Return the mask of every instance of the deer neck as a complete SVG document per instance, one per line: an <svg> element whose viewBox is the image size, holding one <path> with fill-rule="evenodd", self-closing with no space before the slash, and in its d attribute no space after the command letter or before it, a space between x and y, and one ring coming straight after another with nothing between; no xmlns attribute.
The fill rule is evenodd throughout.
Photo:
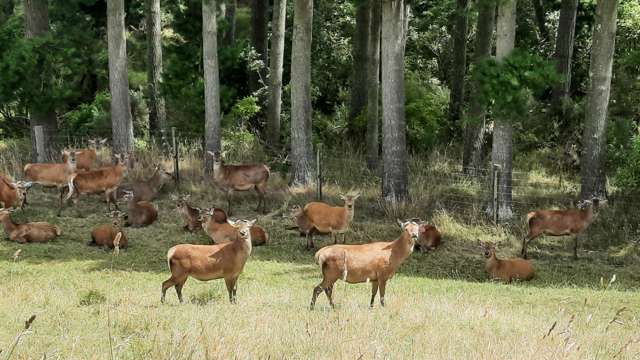
<svg viewBox="0 0 640 360"><path fill-rule="evenodd" d="M248 257L251 253L252 249L251 235L249 234L250 235L245 238L241 237L243 236L238 236L237 240L233 242L238 246L241 251L246 252L246 256Z"/></svg>
<svg viewBox="0 0 640 360"><path fill-rule="evenodd" d="M347 223L351 223L353 221L354 215L354 207L350 208L349 209L346 205L344 206L346 217Z"/></svg>
<svg viewBox="0 0 640 360"><path fill-rule="evenodd" d="M587 224L588 224L592 223L595 217L593 206L594 205L590 205L590 206L585 209L584 209L581 211L583 219L584 219Z"/></svg>
<svg viewBox="0 0 640 360"><path fill-rule="evenodd" d="M9 215L0 215L0 221L3 225L5 228L6 232L11 232L15 230L16 228L16 224L10 219Z"/></svg>
<svg viewBox="0 0 640 360"><path fill-rule="evenodd" d="M391 253L392 251L391 257L400 262L404 261L409 255L413 252L414 244L411 238L411 236L407 231L403 231L399 238L393 241L391 245L392 248Z"/></svg>
<svg viewBox="0 0 640 360"><path fill-rule="evenodd" d="M486 261L486 265L485 266L486 270L490 271L499 269L502 263L500 259L499 260L494 252Z"/></svg>

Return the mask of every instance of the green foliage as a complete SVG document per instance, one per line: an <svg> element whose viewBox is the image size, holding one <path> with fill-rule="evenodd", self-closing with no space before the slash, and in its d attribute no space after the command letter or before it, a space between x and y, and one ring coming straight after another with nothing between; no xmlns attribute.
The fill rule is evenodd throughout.
<svg viewBox="0 0 640 360"><path fill-rule="evenodd" d="M258 104L258 99L254 96L247 96L236 103L231 109L231 115L236 121L239 125L243 125L258 114L262 108Z"/></svg>
<svg viewBox="0 0 640 360"><path fill-rule="evenodd" d="M111 123L110 120L110 93L105 90L97 93L92 102L81 104L76 108L65 115L65 126L68 131L76 135L81 134L97 134L104 136L110 134Z"/></svg>
<svg viewBox="0 0 640 360"><path fill-rule="evenodd" d="M106 302L106 297L103 293L98 290L91 289L87 291L80 293L79 298L79 304L82 306L88 306L101 304Z"/></svg>
<svg viewBox="0 0 640 360"><path fill-rule="evenodd" d="M444 126L442 122L446 121L446 114L448 106L449 96L448 91L438 84L427 80L421 80L416 74L410 73L406 77L405 86L406 90L405 108L407 127L407 140L410 150L417 152L425 152L433 149L440 138L440 133Z"/></svg>
<svg viewBox="0 0 640 360"><path fill-rule="evenodd" d="M614 159L618 166L614 178L614 184L624 190L636 190L640 189L640 137L636 130L635 134L627 146L619 145L614 147L610 145L610 158Z"/></svg>

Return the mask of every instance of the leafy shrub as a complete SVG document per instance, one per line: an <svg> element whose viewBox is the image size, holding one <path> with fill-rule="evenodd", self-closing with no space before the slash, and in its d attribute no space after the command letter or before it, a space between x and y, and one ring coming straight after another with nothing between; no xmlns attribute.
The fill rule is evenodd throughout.
<svg viewBox="0 0 640 360"><path fill-rule="evenodd" d="M443 125L440 123L446 119L446 113L449 100L449 96L448 91L435 82L422 80L413 73L408 73L406 78L405 87L406 91L405 108L407 127L407 139L409 148L415 152L425 152L431 150L438 142Z"/></svg>
<svg viewBox="0 0 640 360"><path fill-rule="evenodd" d="M110 134L111 125L110 114L110 93L106 90L97 93L92 102L81 104L75 109L68 112L65 116L66 121L65 124L68 131L74 134L98 134L102 136L106 136Z"/></svg>
<svg viewBox="0 0 640 360"><path fill-rule="evenodd" d="M636 134L631 141L630 145L623 151L617 151L613 154L619 163L619 167L618 167L614 177L614 184L619 187L628 190L635 190L640 189L640 135Z"/></svg>

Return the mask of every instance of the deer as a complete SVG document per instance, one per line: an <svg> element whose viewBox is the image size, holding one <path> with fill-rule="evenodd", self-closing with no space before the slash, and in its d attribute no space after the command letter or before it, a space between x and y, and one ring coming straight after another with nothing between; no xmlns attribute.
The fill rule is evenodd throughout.
<svg viewBox="0 0 640 360"><path fill-rule="evenodd" d="M330 234L335 244L337 244L337 238L336 234L342 234L343 243L346 243L346 234L353 219L354 215L354 204L356 199L360 196L359 193L351 193L344 195L340 193L340 197L344 202L344 206L338 207L334 207L322 202L311 202L305 205L301 214L297 219L298 224L304 225L298 229L305 233L307 241L307 249L311 249L315 247L313 240L313 233Z"/></svg>
<svg viewBox="0 0 640 360"><path fill-rule="evenodd" d="M69 177L68 182L69 192L65 200L67 201L73 197L73 204L76 205L80 195L85 194L93 194L104 193L107 204L107 211L111 211L111 203L114 203L116 210L118 210L117 202L113 201L113 194L118 188L127 172L128 154L114 154L117 161L115 165L102 168L74 174Z"/></svg>
<svg viewBox="0 0 640 360"><path fill-rule="evenodd" d="M313 226L308 220L304 214L303 208L298 205L295 205L290 209L288 214L283 214L283 217L291 219L295 222L295 226L291 226L286 228L288 230L297 230L302 237L306 237L307 233L310 232L313 234L321 234Z"/></svg>
<svg viewBox="0 0 640 360"><path fill-rule="evenodd" d="M108 139L105 138L101 139L88 139L89 147L84 149L80 149L76 151L76 155L77 169L81 170L86 171L90 170L97 166L98 168L101 164L102 150ZM67 159L63 153L63 163Z"/></svg>
<svg viewBox="0 0 640 360"><path fill-rule="evenodd" d="M125 214L119 211L112 211L109 215L112 219L112 223L99 225L92 229L91 234L91 240L87 245L92 246L114 248L114 242L119 235L119 248L126 248L128 245L128 240L122 228L122 221Z"/></svg>
<svg viewBox="0 0 640 360"><path fill-rule="evenodd" d="M10 240L20 243L42 243L50 241L63 234L59 226L45 222L33 222L20 224L13 222L10 216L10 212L15 211L12 209L4 208L0 208L0 220Z"/></svg>
<svg viewBox="0 0 640 360"><path fill-rule="evenodd" d="M231 225L237 228L241 237L233 241L220 244L208 245L179 244L169 249L167 253L167 260L171 277L162 283L161 303L165 302L166 290L174 286L179 300L183 304L182 289L188 278L192 277L201 281L206 281L224 278L231 304L237 303L237 281L252 251L252 245L250 229L257 220L253 220L246 220L230 221Z"/></svg>
<svg viewBox="0 0 640 360"><path fill-rule="evenodd" d="M125 191L124 198L127 202L127 206L128 210L127 219L125 226L142 227L150 225L156 221L158 216L158 212L156 208L152 203L145 201L138 201L132 191Z"/></svg>
<svg viewBox="0 0 640 360"><path fill-rule="evenodd" d="M437 228L433 225L427 224L421 224L420 227L418 241L417 239L415 250L418 250L422 252L432 251L439 247L441 243L441 235Z"/></svg>
<svg viewBox="0 0 640 360"><path fill-rule="evenodd" d="M514 280L519 280L528 281L534 278L535 274L535 270L533 265L530 261L520 258L515 258L507 260L499 259L496 255L496 248L494 244L478 241L478 243L482 248L486 262L485 268L492 280L500 280L510 284Z"/></svg>
<svg viewBox="0 0 640 360"><path fill-rule="evenodd" d="M216 244L234 241L240 237L238 230L230 223L226 213L221 209L215 208L201 210L201 215L199 219L205 232L213 241ZM256 246L266 245L269 240L268 234L263 228L258 225L254 225L250 227L252 245Z"/></svg>
<svg viewBox="0 0 640 360"><path fill-rule="evenodd" d="M27 190L32 186L32 182L21 181L13 182L7 177L0 173L0 207L5 208L18 208L23 209L26 202L26 198Z"/></svg>
<svg viewBox="0 0 640 360"><path fill-rule="evenodd" d="M138 181L131 184L120 186L117 192L117 196L119 197L123 196L125 191L133 191L137 200L142 201L152 201L158 196L164 184L168 181L174 179L173 174L168 172L160 165L156 165L153 173L151 177L145 181Z"/></svg>
<svg viewBox="0 0 640 360"><path fill-rule="evenodd" d="M331 307L335 308L332 297L333 284L340 279L350 284L366 282L371 282L372 288L370 307L373 307L377 292L380 291L380 305L384 307L384 300L387 282L394 276L399 267L410 255L418 238L420 224L411 220L404 222L397 220L401 230L400 237L390 242L376 242L358 245L348 245L340 244L327 246L317 251L314 257L315 261L320 267L323 278L319 285L314 288L310 307L313 311L317 297L324 290Z"/></svg>
<svg viewBox="0 0 640 360"><path fill-rule="evenodd" d="M56 187L60 193L59 198L59 206L57 215L60 216L62 210L64 193L65 189L67 189L70 178L76 173L76 153L68 150L62 150L64 161L63 163L32 163L24 165L24 174L26 179L36 184L39 184L45 187Z"/></svg>
<svg viewBox="0 0 640 360"><path fill-rule="evenodd" d="M230 196L235 191L248 191L254 188L258 196L258 203L256 208L256 212L260 211L260 206L262 203L262 212L266 213L266 202L265 198L267 185L270 174L270 168L264 164L242 165L225 165L219 152L214 152L208 151L207 153L213 157L213 181L220 190L224 192L227 200L227 213L231 215L231 203Z"/></svg>
<svg viewBox="0 0 640 360"><path fill-rule="evenodd" d="M201 209L196 207L191 206L188 201L190 195L179 196L177 195L172 195L171 198L172 200L176 201L176 211L184 217L186 223L183 227L184 230L190 232L196 232L202 229L202 222L200 221L200 217Z"/></svg>
<svg viewBox="0 0 640 360"><path fill-rule="evenodd" d="M528 232L523 239L521 254L525 260L527 257L527 247L532 240L542 235L559 236L574 235L573 259L577 260L578 237L584 232L595 219L600 206L607 201L602 201L598 198L592 198L592 200L586 200L580 203L577 209L573 208L561 210L541 210L530 212L526 215L526 220L528 227Z"/></svg>

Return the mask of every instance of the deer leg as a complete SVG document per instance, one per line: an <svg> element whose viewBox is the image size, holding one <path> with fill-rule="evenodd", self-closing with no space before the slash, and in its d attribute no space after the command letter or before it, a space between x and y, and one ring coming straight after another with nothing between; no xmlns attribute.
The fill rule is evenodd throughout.
<svg viewBox="0 0 640 360"><path fill-rule="evenodd" d="M372 286L372 294L371 296L370 307L373 308L374 304L375 297L378 291L378 283L377 281L373 281L371 282Z"/></svg>
<svg viewBox="0 0 640 360"><path fill-rule="evenodd" d="M306 233L307 246L306 247L307 250L313 249L315 247L313 241L313 235L311 230Z"/></svg>
<svg viewBox="0 0 640 360"><path fill-rule="evenodd" d="M59 218L61 215L62 210L63 206L64 189L66 188L62 187L61 189L60 187L59 205L59 207L57 215Z"/></svg>
<svg viewBox="0 0 640 360"><path fill-rule="evenodd" d="M578 248L579 234L576 234L574 237L573 257L574 260L576 260L578 259L577 250Z"/></svg>
<svg viewBox="0 0 640 360"><path fill-rule="evenodd" d="M332 298L332 296L333 284L328 287L324 288L325 293L328 299L329 303L332 308L335 308Z"/></svg>
<svg viewBox="0 0 640 360"><path fill-rule="evenodd" d="M386 285L386 280L384 279L379 279L379 283L380 299L380 303L383 308L385 305L384 300Z"/></svg>
<svg viewBox="0 0 640 360"><path fill-rule="evenodd" d="M310 310L313 310L318 296L323 290L320 284L314 288L311 302L310 306Z"/></svg>
<svg viewBox="0 0 640 360"><path fill-rule="evenodd" d="M235 278L225 278L225 284L227 288L229 296L229 302L233 304L237 303L236 294L236 285L237 277Z"/></svg>
<svg viewBox="0 0 640 360"><path fill-rule="evenodd" d="M176 283L174 280L173 276L170 277L170 278L162 283L162 288L161 303L164 303L165 301L166 291L171 287L176 285Z"/></svg>
<svg viewBox="0 0 640 360"><path fill-rule="evenodd" d="M184 281L175 285L175 289L180 303L183 303L182 289L184 285L185 282ZM186 279L185 280L186 282Z"/></svg>

